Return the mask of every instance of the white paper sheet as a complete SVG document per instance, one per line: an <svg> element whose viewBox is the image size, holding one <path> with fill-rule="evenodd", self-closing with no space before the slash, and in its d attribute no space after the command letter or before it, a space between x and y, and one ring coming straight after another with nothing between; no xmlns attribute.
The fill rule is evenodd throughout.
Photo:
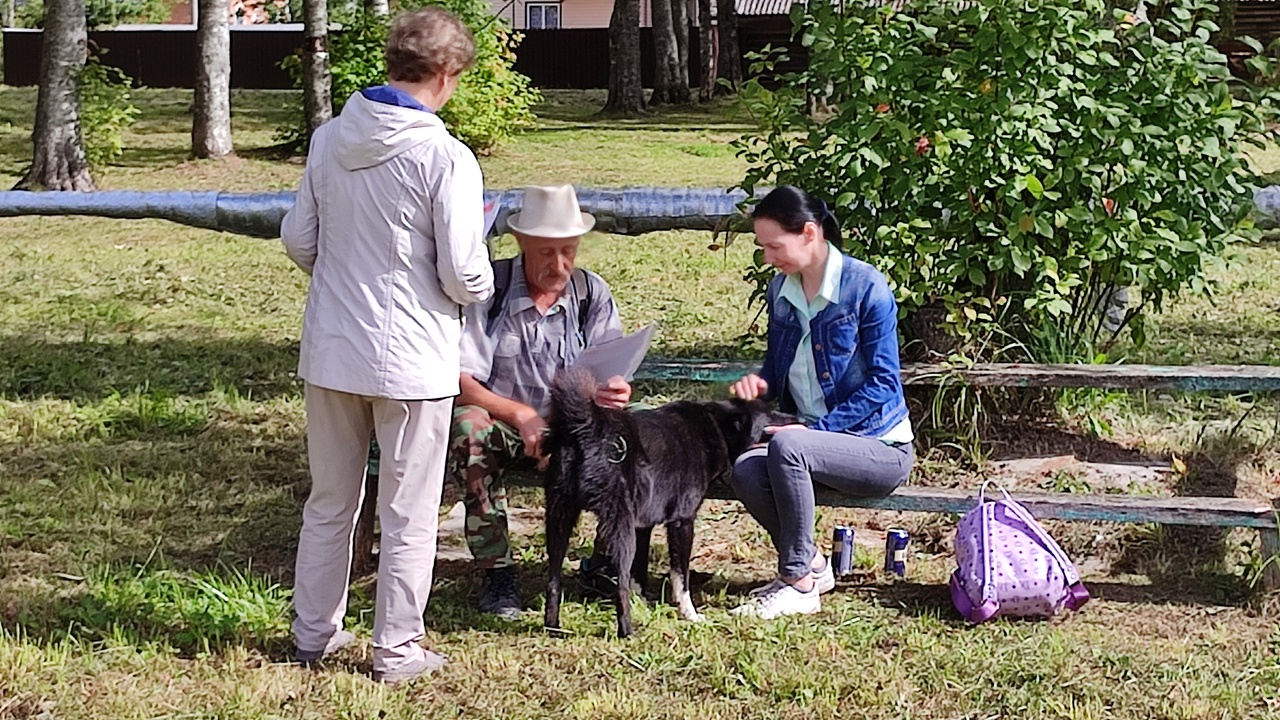
<svg viewBox="0 0 1280 720"><path fill-rule="evenodd" d="M599 382L603 383L615 376L621 376L630 382L646 354L656 326L651 324L636 332L604 343L587 347L579 356L573 367L587 368Z"/></svg>

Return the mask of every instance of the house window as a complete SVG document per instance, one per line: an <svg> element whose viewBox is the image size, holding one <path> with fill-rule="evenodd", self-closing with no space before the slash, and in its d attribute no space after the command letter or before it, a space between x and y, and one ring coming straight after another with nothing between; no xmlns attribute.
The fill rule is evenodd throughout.
<svg viewBox="0 0 1280 720"><path fill-rule="evenodd" d="M526 3L527 29L560 29L560 3Z"/></svg>

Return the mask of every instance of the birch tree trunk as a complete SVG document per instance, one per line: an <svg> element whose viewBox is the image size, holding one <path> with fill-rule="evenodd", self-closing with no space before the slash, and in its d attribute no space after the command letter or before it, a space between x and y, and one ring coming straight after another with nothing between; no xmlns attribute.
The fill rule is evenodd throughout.
<svg viewBox="0 0 1280 720"><path fill-rule="evenodd" d="M735 0L718 0L718 18L717 28L719 48L718 66L719 78L727 81L730 87L730 91L735 93L740 89L743 79L741 54L738 46L737 18Z"/></svg>
<svg viewBox="0 0 1280 720"><path fill-rule="evenodd" d="M14 190L58 190L91 191L95 189L86 158L80 122L79 81L87 56L87 32L84 0L46 0L43 23L41 64L33 142L33 157L31 166L15 186Z"/></svg>
<svg viewBox="0 0 1280 720"><path fill-rule="evenodd" d="M672 19L674 27L679 60L679 70L678 79L680 86L685 89L685 99L681 102L689 102L691 98L689 66L690 57L689 52L689 37L690 17L689 0L671 0L672 6Z"/></svg>
<svg viewBox="0 0 1280 720"><path fill-rule="evenodd" d="M698 0L699 27L700 37L700 63L701 79L699 89L699 102L709 102L713 97L716 79L716 69L717 47L715 17L712 10L713 0Z"/></svg>
<svg viewBox="0 0 1280 720"><path fill-rule="evenodd" d="M193 109L192 136L192 156L199 158L220 159L234 154L230 115L230 38L227 0L200 0L198 7L196 43L197 47L197 63Z"/></svg>
<svg viewBox="0 0 1280 720"><path fill-rule="evenodd" d="M331 83L327 42L327 8L325 0L304 0L304 45L302 58L303 76L303 104L310 134L332 117Z"/></svg>
<svg viewBox="0 0 1280 720"><path fill-rule="evenodd" d="M651 105L688 103L689 99L689 91L687 82L681 87L679 63L680 57L673 17L673 4L679 4L683 0L652 0L654 51L655 49L655 70L653 94L650 99Z"/></svg>

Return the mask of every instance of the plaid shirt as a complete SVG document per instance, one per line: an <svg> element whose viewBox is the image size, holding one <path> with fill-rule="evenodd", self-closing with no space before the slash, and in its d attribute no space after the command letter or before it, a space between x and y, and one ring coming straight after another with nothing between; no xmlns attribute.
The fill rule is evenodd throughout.
<svg viewBox="0 0 1280 720"><path fill-rule="evenodd" d="M587 282L591 284L591 303L587 318L579 322L579 305L573 283L568 283L560 298L543 314L530 297L525 278L523 256L514 259L511 282L503 298L503 308L495 319L492 331L486 325L493 299L466 307L461 352L461 370L487 386L492 392L528 405L544 416L549 408L551 383L557 371L572 364L584 347L615 339L622 335L620 317L608 286L599 275L586 270Z"/></svg>

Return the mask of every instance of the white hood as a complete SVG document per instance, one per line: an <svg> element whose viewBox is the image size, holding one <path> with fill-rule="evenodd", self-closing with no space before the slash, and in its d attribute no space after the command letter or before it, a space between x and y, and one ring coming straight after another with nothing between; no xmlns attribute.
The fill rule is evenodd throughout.
<svg viewBox="0 0 1280 720"><path fill-rule="evenodd" d="M332 132L333 152L340 165L347 170L357 170L376 166L423 143L438 133L446 133L443 123L435 114L416 109L401 107L370 100L358 92L350 97L338 118L333 121L335 126Z"/></svg>

